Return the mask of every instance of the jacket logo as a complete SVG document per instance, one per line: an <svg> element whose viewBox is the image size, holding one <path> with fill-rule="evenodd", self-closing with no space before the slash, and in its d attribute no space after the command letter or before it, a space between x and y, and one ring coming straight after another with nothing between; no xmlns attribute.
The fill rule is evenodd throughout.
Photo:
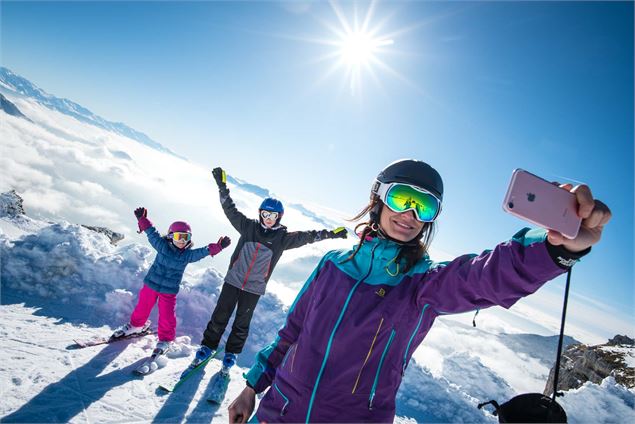
<svg viewBox="0 0 635 424"><path fill-rule="evenodd" d="M375 292L379 297L384 298L386 292L385 292L384 288L380 288L377 292Z"/></svg>

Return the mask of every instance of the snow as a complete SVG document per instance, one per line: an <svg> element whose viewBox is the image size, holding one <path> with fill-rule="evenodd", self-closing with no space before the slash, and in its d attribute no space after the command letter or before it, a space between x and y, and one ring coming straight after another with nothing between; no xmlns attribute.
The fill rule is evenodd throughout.
<svg viewBox="0 0 635 424"><path fill-rule="evenodd" d="M616 383L613 377L607 377L599 385L588 382L577 389L568 391L565 396L557 400L567 413L570 424L583 423L613 423L618 422L622 423L635 422L635 390L626 388Z"/></svg>
<svg viewBox="0 0 635 424"><path fill-rule="evenodd" d="M185 421L194 422L227 421L227 405L243 388L241 370L236 367L231 374L232 384L222 405L215 407L207 402L207 386L212 375L220 369L221 363L217 360L210 362L204 371L194 376L178 391L171 395L160 392L157 385L180 372L190 362L189 355L177 355L168 359L166 369L161 369L143 378L135 376L133 372L151 352L155 342L154 338L149 336L99 347L76 350L67 349L71 337L90 337L96 330L79 324L80 316L73 317L73 322L65 322L39 314L37 308L27 307L22 304L2 305L2 333L4 345L0 353L0 376L3 380L1 415L3 422L174 422ZM29 338L23 333L29 328ZM10 368L6 364L21 364Z"/></svg>
<svg viewBox="0 0 635 424"><path fill-rule="evenodd" d="M604 351L621 355L624 359L625 366L629 368L635 368L635 350L632 346L630 347L607 346L602 348Z"/></svg>
<svg viewBox="0 0 635 424"><path fill-rule="evenodd" d="M233 370L227 397L219 407L205 401L210 378L221 366L216 360L174 394L164 394L157 388L160 383L180 373L189 363L217 300L230 254L225 252L187 268L177 302L177 346L155 373L140 379L131 372L149 355L157 340L152 336L82 349L71 349L72 339L110 334L114 328L128 320L144 276L155 255L143 235L138 235L132 211L137 205L147 206L158 229L165 229L173 220L186 218L194 229L194 244L201 246L225 234L238 239L222 212L209 170L52 110L4 88L5 94L32 122L1 113L0 140L3 152L0 162L0 192L15 188L23 197L27 215L0 216L0 332L3 342L0 357L1 396L0 419L4 422L227 422L227 406L244 386L242 375L251 365L256 352L274 339L295 296L325 251L353 245L356 239L325 241L289 251L282 258L255 313L249 339ZM398 394L396 422L496 422L489 412L475 408L477 404L494 398L501 403L522 392L542 392L555 354L561 297L540 291L507 310L496 308L481 312L472 328L473 313L440 318L412 358ZM633 422L634 393L608 378L599 385L588 383L559 399L572 422ZM582 341L605 341L597 327L600 323L614 335L631 324L612 317L601 303L577 302L572 295L567 332ZM283 223L293 230L316 229L345 225L342 213L320 205L288 203ZM236 179L229 187L239 209L253 216L262 199L259 188ZM115 247L107 237L79 224L106 226L127 236ZM446 254L432 250L432 257L449 260ZM626 357L628 367L634 363L632 354ZM149 318L156 322L156 310ZM596 327L585 325L594 320Z"/></svg>
<svg viewBox="0 0 635 424"><path fill-rule="evenodd" d="M220 407L207 403L210 377L220 368L220 361L214 361L172 395L164 394L157 386L179 374L189 363L212 310L222 282L222 275L212 267L205 270L188 271L177 304L178 329L175 350L160 362L160 369L142 379L132 373L151 352L157 337L152 336L84 349L72 349L72 339L108 334L128 318L143 276L151 262L152 250L144 245L113 246L105 236L67 222L49 223L30 220L32 231L10 238L5 230L12 219L4 217L0 245L2 261L2 300L0 324L4 345L0 353L0 377L5 384L0 412L3 422L146 422L227 421L227 406L244 386L242 375L251 364L257 350L271 341L284 321L286 305L272 292L261 298L247 344L234 369L227 397ZM409 366L397 397L397 422L496 422L491 413L475 408L478 403L491 399L502 402L522 392L543 392L549 369L545 362L554 355L557 338L526 334L493 333L446 317L439 320ZM572 422L611 422L633 417L634 393L608 379L600 385L587 384L560 399Z"/></svg>

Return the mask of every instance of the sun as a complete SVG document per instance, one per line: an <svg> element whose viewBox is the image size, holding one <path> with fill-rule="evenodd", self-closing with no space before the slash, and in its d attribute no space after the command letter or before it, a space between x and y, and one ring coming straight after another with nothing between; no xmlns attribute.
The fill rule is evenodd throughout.
<svg viewBox="0 0 635 424"><path fill-rule="evenodd" d="M336 48L324 58L334 59L325 77L338 73L343 75L352 95L361 94L363 77L370 77L378 83L378 70L387 71L392 74L396 74L386 62L386 58L390 52L389 46L393 46L394 42L390 35L381 34L382 24L371 24L377 2L371 0L365 13L360 15L356 5L352 16L347 16L341 8L334 0L329 3L338 20L338 24L330 23L323 24L332 32L335 38L323 42Z"/></svg>
<svg viewBox="0 0 635 424"><path fill-rule="evenodd" d="M358 31L347 34L341 41L340 54L343 61L350 67L358 67L367 66L372 62L377 60L376 54L378 53L380 47L385 45L392 44L392 40L387 40L375 39L368 33L362 31Z"/></svg>

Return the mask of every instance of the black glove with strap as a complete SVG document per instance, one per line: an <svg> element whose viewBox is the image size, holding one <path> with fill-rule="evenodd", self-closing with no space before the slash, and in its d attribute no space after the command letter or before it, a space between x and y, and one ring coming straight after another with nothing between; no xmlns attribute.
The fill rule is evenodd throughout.
<svg viewBox="0 0 635 424"><path fill-rule="evenodd" d="M225 188L226 188L226 174L224 170L220 167L215 167L212 171L213 176L217 184L220 189Z"/></svg>
<svg viewBox="0 0 635 424"><path fill-rule="evenodd" d="M317 241L328 239L341 238L347 238L347 230L343 227L339 227L333 230L321 230L317 232L316 242Z"/></svg>
<svg viewBox="0 0 635 424"><path fill-rule="evenodd" d="M347 231L345 227L339 227L329 232L330 234L330 238L339 238L346 239L347 237Z"/></svg>
<svg viewBox="0 0 635 424"><path fill-rule="evenodd" d="M213 176L218 186L221 197L221 202L222 204L229 195L229 190L226 184L226 173L222 168L218 167L212 170Z"/></svg>

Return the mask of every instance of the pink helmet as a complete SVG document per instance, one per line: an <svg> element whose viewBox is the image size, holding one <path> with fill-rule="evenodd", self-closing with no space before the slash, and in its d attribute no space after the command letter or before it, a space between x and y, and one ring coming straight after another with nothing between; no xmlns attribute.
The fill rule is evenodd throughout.
<svg viewBox="0 0 635 424"><path fill-rule="evenodd" d="M182 221L178 221L174 222L169 226L168 233L180 232L189 233L191 234L191 227L186 222Z"/></svg>

